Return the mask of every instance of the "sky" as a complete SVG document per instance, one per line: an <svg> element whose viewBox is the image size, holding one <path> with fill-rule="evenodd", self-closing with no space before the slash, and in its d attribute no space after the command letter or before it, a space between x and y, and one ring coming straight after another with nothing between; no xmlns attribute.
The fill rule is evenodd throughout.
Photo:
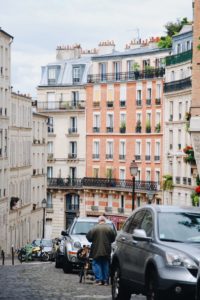
<svg viewBox="0 0 200 300"><path fill-rule="evenodd" d="M28 94L36 99L37 93L36 89L39 84L41 75L41 66L55 61L57 45L66 45L81 44L82 49L92 49L98 47L99 42L107 40L114 40L116 46L116 50L124 50L125 45L133 39L139 38L144 39L154 36L160 36L165 35L165 30L164 25L169 22L174 22L185 17L192 21L192 0L84 0L0 0L0 28L14 37L11 49L11 83L14 92L19 92L23 94Z"/></svg>

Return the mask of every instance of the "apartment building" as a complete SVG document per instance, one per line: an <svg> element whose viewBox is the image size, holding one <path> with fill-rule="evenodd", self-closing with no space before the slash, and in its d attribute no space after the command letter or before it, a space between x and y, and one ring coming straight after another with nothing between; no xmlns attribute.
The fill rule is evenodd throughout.
<svg viewBox="0 0 200 300"><path fill-rule="evenodd" d="M200 17L200 3L198 0L194 0L193 3L194 16L193 33L193 51L192 74L192 100L191 111L190 130L192 141L193 149L194 147L195 158L197 165L198 173L200 177L200 103L199 99L200 91L200 80L199 82L200 74L200 48L199 44L200 44L199 38L200 34L200 25L199 21Z"/></svg>
<svg viewBox="0 0 200 300"><path fill-rule="evenodd" d="M86 167L87 189L84 196L87 215L105 213L108 218L115 219L115 223L120 223L124 216L130 213L133 207L132 190L132 178L129 170L131 161L135 160L138 166L135 190L136 194L135 201L135 207L148 203L162 203L162 193L160 189L160 183L163 173L163 163L162 159L163 147L163 84L165 69L165 57L169 55L170 49L159 49L157 45L159 38L152 38L147 41L132 41L126 48L124 52L117 52L112 41L101 42L99 46L103 53L108 49L107 54L102 54L92 57L92 68L87 80L86 123L87 136L86 149L87 156Z"/></svg>
<svg viewBox="0 0 200 300"><path fill-rule="evenodd" d="M192 25L184 25L181 31L173 37L172 54L166 58L166 69L164 89L165 128L164 162L164 175L166 176L164 180L171 180L174 188L164 191L164 203L172 205L191 205L191 196L195 183L194 161L187 161L186 147L192 147L189 130L190 110L191 104L192 82L191 74L192 64L192 42L193 40Z"/></svg>
<svg viewBox="0 0 200 300"><path fill-rule="evenodd" d="M51 238L52 228L52 202L51 198L47 195L47 123L48 117L44 115L34 112L33 108L32 119L32 149L31 153L32 161L31 196L31 231L30 235L32 240L36 238L41 238L43 234L43 224L44 226L44 238ZM46 204L46 208L44 213L42 206L42 202L45 198ZM45 213L45 216L42 214Z"/></svg>
<svg viewBox="0 0 200 300"><path fill-rule="evenodd" d="M8 219L9 201L9 158L8 132L10 113L10 103L11 93L10 80L11 76L10 71L10 62L11 44L13 40L12 36L0 28L0 226L1 230L0 239L0 247L6 252L8 247L7 242Z"/></svg>
<svg viewBox="0 0 200 300"><path fill-rule="evenodd" d="M42 72L41 81L37 89L37 101L35 102L37 112L45 114L48 118L47 155L47 175L48 199L51 199L52 211L52 236L60 235L60 231L68 226L76 215L81 209L82 203L79 188L79 180L85 176L86 154L86 135L85 108L86 96L85 85L87 82L87 74L91 64L91 55L95 53L95 50L90 52L84 52L78 44L73 46L65 46L57 47L56 54L56 62L42 67Z"/></svg>

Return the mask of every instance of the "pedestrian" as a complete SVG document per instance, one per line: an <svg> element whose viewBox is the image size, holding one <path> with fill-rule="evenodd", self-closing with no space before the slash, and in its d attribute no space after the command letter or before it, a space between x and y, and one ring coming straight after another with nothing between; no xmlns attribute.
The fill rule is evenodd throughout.
<svg viewBox="0 0 200 300"><path fill-rule="evenodd" d="M89 231L86 236L88 240L88 241L92 243L91 248L91 256L93 260L92 263L92 267L95 277L95 281L96 285L108 285L109 283L109 273L111 250L111 244L114 242L115 238L115 233L113 229L107 224L106 223L106 219L103 215L98 218L98 224Z"/></svg>

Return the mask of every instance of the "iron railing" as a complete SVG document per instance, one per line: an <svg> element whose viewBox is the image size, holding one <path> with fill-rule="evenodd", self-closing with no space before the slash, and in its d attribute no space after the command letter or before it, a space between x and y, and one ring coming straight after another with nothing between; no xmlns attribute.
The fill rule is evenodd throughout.
<svg viewBox="0 0 200 300"><path fill-rule="evenodd" d="M133 81L142 79L146 79L163 77L165 73L165 69L163 68L159 68L157 69L153 69L141 71L120 72L116 73L111 73L88 75L87 80L88 83L110 82L123 81Z"/></svg>
<svg viewBox="0 0 200 300"><path fill-rule="evenodd" d="M169 82L165 83L164 86L164 91L165 93L177 91L189 88L191 88L192 84L191 79L191 77L190 77L180 80Z"/></svg>
<svg viewBox="0 0 200 300"><path fill-rule="evenodd" d="M113 179L101 178L85 177L81 179L77 178L71 179L73 178L48 178L47 180L47 184L48 188L83 188L87 187L94 188L105 188L122 189L130 191L132 191L133 181L131 180L125 180ZM158 189L158 183L153 181L137 181L136 179L135 184L135 190L140 191L157 191Z"/></svg>
<svg viewBox="0 0 200 300"><path fill-rule="evenodd" d="M166 57L166 66L177 64L187 61L191 60L192 58L192 50L190 50L188 51L174 55Z"/></svg>
<svg viewBox="0 0 200 300"><path fill-rule="evenodd" d="M42 111L47 111L62 110L66 110L81 109L85 109L85 101L60 101L42 102L38 102L37 100L37 109L39 112Z"/></svg>

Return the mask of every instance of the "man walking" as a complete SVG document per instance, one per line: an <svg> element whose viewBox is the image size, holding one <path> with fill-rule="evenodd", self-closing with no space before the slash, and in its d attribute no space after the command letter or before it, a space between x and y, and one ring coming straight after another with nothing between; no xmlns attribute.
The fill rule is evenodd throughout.
<svg viewBox="0 0 200 300"><path fill-rule="evenodd" d="M88 232L86 236L89 242L92 242L91 249L91 256L93 259L92 266L95 277L96 283L98 285L108 285L109 281L109 269L111 250L111 245L113 241L114 243L115 237L115 233L112 228L108 225L106 223L106 219L104 216L100 216L98 220L98 225L97 225Z"/></svg>

